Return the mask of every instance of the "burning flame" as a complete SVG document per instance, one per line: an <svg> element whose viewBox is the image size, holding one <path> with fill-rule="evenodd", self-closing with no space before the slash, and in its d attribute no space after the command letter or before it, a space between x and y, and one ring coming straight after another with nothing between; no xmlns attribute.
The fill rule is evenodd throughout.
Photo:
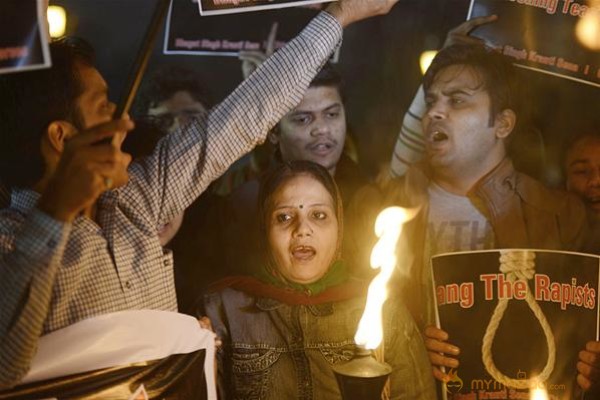
<svg viewBox="0 0 600 400"><path fill-rule="evenodd" d="M375 223L375 232L379 240L374 247L371 254L371 268L381 270L372 281L369 287L366 305L355 336L356 344L367 349L375 350L381 344L383 337L382 308L388 296L387 284L392 275L397 262L396 253L396 245L402 231L403 224L414 217L416 210L397 207L390 207L383 210L378 216Z"/></svg>
<svg viewBox="0 0 600 400"><path fill-rule="evenodd" d="M547 392L544 388L535 388L530 391L530 399L533 400L548 400L549 398Z"/></svg>

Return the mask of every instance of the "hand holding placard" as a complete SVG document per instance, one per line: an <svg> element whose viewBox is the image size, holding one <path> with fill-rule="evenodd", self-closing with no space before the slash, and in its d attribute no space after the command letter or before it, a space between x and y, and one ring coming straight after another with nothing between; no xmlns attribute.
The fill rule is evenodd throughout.
<svg viewBox="0 0 600 400"><path fill-rule="evenodd" d="M441 369L445 367L452 368L456 368L459 366L459 362L456 358L446 356L448 355L457 356L460 352L459 348L447 342L449 338L448 333L434 326L427 326L424 332L425 337L424 342L427 349L429 358L432 365L433 374L436 379L443 382L447 382L449 378Z"/></svg>
<svg viewBox="0 0 600 400"><path fill-rule="evenodd" d="M485 40L470 35L471 32L480 26L496 21L499 17L496 15L491 15L489 16L483 16L471 19L466 21L450 30L447 35L443 47L445 48L454 45L485 45Z"/></svg>
<svg viewBox="0 0 600 400"><path fill-rule="evenodd" d="M344 28L354 22L374 16L387 14L398 1L399 0L340 0L331 3L325 10L337 19Z"/></svg>

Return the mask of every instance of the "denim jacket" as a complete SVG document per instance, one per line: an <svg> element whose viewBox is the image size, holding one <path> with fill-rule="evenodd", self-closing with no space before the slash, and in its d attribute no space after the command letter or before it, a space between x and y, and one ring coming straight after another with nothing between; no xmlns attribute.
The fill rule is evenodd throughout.
<svg viewBox="0 0 600 400"><path fill-rule="evenodd" d="M205 310L217 334L223 340L223 346L218 350L219 386L225 399L299 399L303 400L340 399L341 395L332 370L333 365L351 360L355 350L353 338L365 304L365 296L337 302L314 305L290 305L271 299L254 297L238 290L228 288L205 297ZM397 299L389 299L384 308L385 361L394 369L391 376L391 399L435 399L435 389L429 362L420 333L406 308Z"/></svg>

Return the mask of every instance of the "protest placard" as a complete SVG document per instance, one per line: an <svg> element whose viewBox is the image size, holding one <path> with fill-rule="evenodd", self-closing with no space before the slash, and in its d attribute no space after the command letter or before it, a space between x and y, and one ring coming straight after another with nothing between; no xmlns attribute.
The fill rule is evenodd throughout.
<svg viewBox="0 0 600 400"><path fill-rule="evenodd" d="M302 30L320 10L312 8L300 7L264 11L259 13L243 14L234 14L206 17L200 17L198 12L197 5L189 0L174 0L169 11L165 33L164 54L213 55L237 57L240 51L266 51L267 41L273 25L277 23L277 32L274 44L275 49L282 47Z"/></svg>
<svg viewBox="0 0 600 400"><path fill-rule="evenodd" d="M199 9L202 15L212 15L236 13L262 10L292 7L314 4L323 3L336 0L198 0Z"/></svg>
<svg viewBox="0 0 600 400"><path fill-rule="evenodd" d="M505 55L513 59L517 66L600 87L600 52L586 48L577 40L575 30L577 24L589 9L582 0L471 0L468 19L480 16L496 14L499 18L496 22L477 28L472 34L483 39L490 45L497 48Z"/></svg>
<svg viewBox="0 0 600 400"><path fill-rule="evenodd" d="M5 73L36 69L51 67L50 55L48 45L48 36L45 5L42 0L35 1L0 1L0 73Z"/></svg>
<svg viewBox="0 0 600 400"><path fill-rule="evenodd" d="M547 391L549 399L566 400L575 398L578 353L588 341L598 340L598 311L597 296L599 285L600 257L589 255L556 251L524 250L496 250L492 251L462 252L432 257L432 268L439 326L449 334L450 342L461 349L459 367L448 371L452 379L441 388L446 399L456 400L501 399L531 399L530 388L542 388Z"/></svg>

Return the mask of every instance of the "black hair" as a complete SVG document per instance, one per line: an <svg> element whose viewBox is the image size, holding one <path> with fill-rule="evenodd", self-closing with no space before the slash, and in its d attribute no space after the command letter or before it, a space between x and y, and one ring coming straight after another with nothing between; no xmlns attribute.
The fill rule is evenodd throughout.
<svg viewBox="0 0 600 400"><path fill-rule="evenodd" d="M566 175L568 169L567 160L570 153L574 148L578 144L582 141L586 139L594 139L600 141L600 128L596 127L591 124L589 124L578 129L579 133L569 137L566 142L565 150L562 154L561 161L561 165Z"/></svg>
<svg viewBox="0 0 600 400"><path fill-rule="evenodd" d="M344 85L343 80L340 74L332 64L328 62L321 69L318 74L314 77L309 86L309 88L322 87L332 87L337 90L343 103L344 103ZM283 160L279 146L275 146L274 151L274 157L277 162L282 162ZM272 129L271 133L278 135L281 129L278 122Z"/></svg>
<svg viewBox="0 0 600 400"><path fill-rule="evenodd" d="M258 200L258 209L260 240L263 246L262 251L264 260L269 260L269 256L267 235L273 196L277 190L293 178L304 175L309 176L322 184L333 199L333 204L338 224L338 236L336 254L339 258L343 236L343 206L339 190L331 174L323 167L315 162L303 160L296 160L287 162L280 163L265 172L261 178Z"/></svg>
<svg viewBox="0 0 600 400"><path fill-rule="evenodd" d="M520 92L522 83L518 78L515 68L507 58L494 50L480 45L452 45L440 51L432 62L423 79L423 86L426 93L431 87L436 77L443 69L455 65L463 65L475 69L481 76L483 86L490 96L491 104L489 125L493 124L497 114L506 109L511 109L519 116L524 111L520 102L521 97Z"/></svg>
<svg viewBox="0 0 600 400"><path fill-rule="evenodd" d="M180 66L168 65L160 68L153 74L149 82L143 88L136 106L137 114L142 115L146 115L149 109L170 98L176 93L180 91L188 92L194 100L202 104L208 111L212 106L212 100L209 92L204 84L201 76L195 71Z"/></svg>
<svg viewBox="0 0 600 400"><path fill-rule="evenodd" d="M64 37L50 44L52 63L50 68L4 75L0 75L0 130L1 134L0 155L0 180L10 188L32 188L43 176L46 166L40 150L41 139L50 123L60 120L67 120L80 130L83 126L82 117L76 103L78 97L82 94L84 87L78 72L78 65L94 66L94 52L92 47L82 39L71 37Z"/></svg>
<svg viewBox="0 0 600 400"><path fill-rule="evenodd" d="M167 133L153 120L146 118L141 118L136 120L134 129L128 133L122 145L122 150L127 153L131 154L132 158L135 160L146 157L152 154L158 143Z"/></svg>
<svg viewBox="0 0 600 400"><path fill-rule="evenodd" d="M321 69L311 82L309 87L333 87L337 89L341 97L343 98L343 91L344 85L343 80L340 74L336 68L330 63L326 63Z"/></svg>

